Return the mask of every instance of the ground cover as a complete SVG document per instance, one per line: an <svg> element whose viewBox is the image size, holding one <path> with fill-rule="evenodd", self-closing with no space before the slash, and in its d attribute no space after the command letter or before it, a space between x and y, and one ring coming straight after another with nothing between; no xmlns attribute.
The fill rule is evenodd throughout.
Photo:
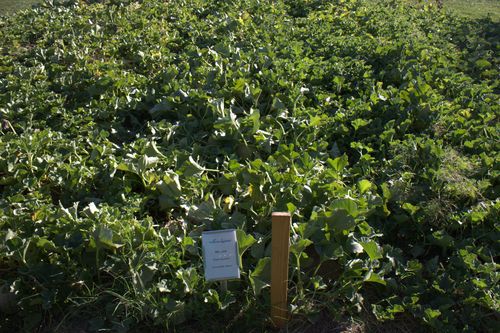
<svg viewBox="0 0 500 333"><path fill-rule="evenodd" d="M0 331L56 331L76 325L86 331L262 331L268 329L270 212L281 209L293 213L290 277L291 331L327 317L337 321L369 314L374 322L414 321L422 331L492 331L499 325L499 121L499 25L489 19L467 20L436 9L433 5L400 1L317 0L257 1L151 0L47 3L36 9L0 18ZM200 232L223 228L238 228L243 278L229 283L229 292L221 292L216 284L204 282L200 249Z"/></svg>
<svg viewBox="0 0 500 333"><path fill-rule="evenodd" d="M460 0L444 0L443 5L446 10L451 10L458 14L477 19L489 16L497 23L500 19L500 2L497 0L476 0L472 1ZM43 2L44 1L32 0L0 0L0 15L11 14L18 10L29 8L35 4Z"/></svg>
<svg viewBox="0 0 500 333"><path fill-rule="evenodd" d="M29 8L30 8L33 4L41 2L40 1L34 0L19 0L21 1L15 0L17 1L11 0L0 0L0 15L4 15L13 13L18 10Z"/></svg>
<svg viewBox="0 0 500 333"><path fill-rule="evenodd" d="M456 0L445 0L443 4L445 8L451 10L456 13L468 17L476 19L480 18L489 17L496 22L500 22L500 1L494 0L480 0L476 1Z"/></svg>

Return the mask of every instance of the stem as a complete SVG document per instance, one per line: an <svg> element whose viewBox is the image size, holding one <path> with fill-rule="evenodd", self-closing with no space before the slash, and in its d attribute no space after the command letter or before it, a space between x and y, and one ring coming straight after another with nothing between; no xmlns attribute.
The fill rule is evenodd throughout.
<svg viewBox="0 0 500 333"><path fill-rule="evenodd" d="M220 285L221 291L222 293L226 293L228 289L227 284L227 280L222 280L221 282L220 280Z"/></svg>
<svg viewBox="0 0 500 333"><path fill-rule="evenodd" d="M299 295L302 298L304 294L303 289L303 285L301 277L300 263L300 259L301 253L300 255L296 257L297 261L296 265L297 265L298 276L297 277L297 284Z"/></svg>
<svg viewBox="0 0 500 333"><path fill-rule="evenodd" d="M95 256L96 264L97 274L98 282L101 283L100 269L99 264L99 246L97 246L96 249L96 258Z"/></svg>

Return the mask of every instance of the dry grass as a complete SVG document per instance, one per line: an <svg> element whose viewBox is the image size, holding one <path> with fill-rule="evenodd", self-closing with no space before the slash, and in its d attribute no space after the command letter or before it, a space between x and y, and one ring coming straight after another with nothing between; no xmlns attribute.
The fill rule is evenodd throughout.
<svg viewBox="0 0 500 333"><path fill-rule="evenodd" d="M368 309L363 309L357 318L345 318L339 321L332 318L332 316L325 311L321 313L313 323L309 322L296 323L292 321L287 329L282 330L280 333L365 333L413 333L422 331L422 327L414 318L409 315L403 314L398 317L394 320L382 322L377 320L373 314Z"/></svg>

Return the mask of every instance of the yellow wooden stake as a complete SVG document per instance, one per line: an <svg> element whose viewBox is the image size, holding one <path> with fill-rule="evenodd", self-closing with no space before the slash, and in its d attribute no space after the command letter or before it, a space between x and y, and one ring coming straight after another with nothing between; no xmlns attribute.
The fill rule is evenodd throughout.
<svg viewBox="0 0 500 333"><path fill-rule="evenodd" d="M287 301L288 283L289 239L291 216L289 213L279 212L272 213L272 220L271 271L271 319L274 325L279 328L283 328L286 324L288 320L288 306Z"/></svg>

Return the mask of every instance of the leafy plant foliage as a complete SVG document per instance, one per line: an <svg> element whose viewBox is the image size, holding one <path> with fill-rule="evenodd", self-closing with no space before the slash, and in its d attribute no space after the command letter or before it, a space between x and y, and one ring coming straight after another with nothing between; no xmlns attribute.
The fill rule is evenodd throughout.
<svg viewBox="0 0 500 333"><path fill-rule="evenodd" d="M293 213L290 284L290 296L294 317L309 316L324 310L354 316L363 308L371 310L379 320L391 320L405 313L436 331L493 331L499 324L499 121L499 26L491 21L468 22L421 4L396 1L335 0L262 0L68 1L44 3L41 7L0 19L0 331L33 331L42 327L57 329L78 318L89 319L88 330L109 329L122 332L145 326L184 331L209 329L215 331L264 327L269 301L270 212L279 210ZM203 280L200 240L202 230L237 228L241 248L242 279L229 283L228 293Z"/></svg>

